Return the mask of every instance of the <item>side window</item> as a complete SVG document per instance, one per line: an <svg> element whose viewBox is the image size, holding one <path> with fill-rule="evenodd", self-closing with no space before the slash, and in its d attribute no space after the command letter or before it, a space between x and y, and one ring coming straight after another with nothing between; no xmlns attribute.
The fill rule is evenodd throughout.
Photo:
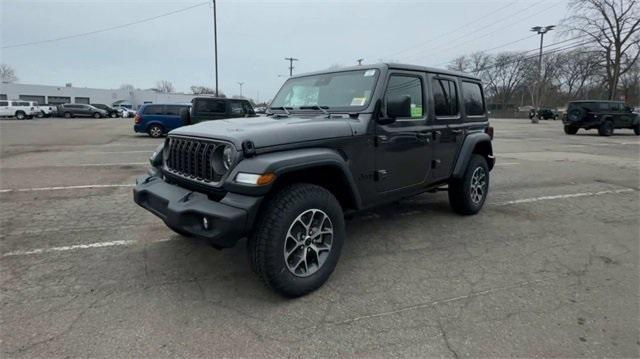
<svg viewBox="0 0 640 359"><path fill-rule="evenodd" d="M8 101L0 101L0 106L9 106Z"/></svg>
<svg viewBox="0 0 640 359"><path fill-rule="evenodd" d="M255 115L255 112L250 103L246 102L243 102L243 105L245 113L252 115Z"/></svg>
<svg viewBox="0 0 640 359"><path fill-rule="evenodd" d="M608 103L604 102L600 102L599 104L598 102L598 110L603 111L609 111L611 109L611 105Z"/></svg>
<svg viewBox="0 0 640 359"><path fill-rule="evenodd" d="M435 114L437 117L442 116L456 116L459 114L458 101L458 94L456 84L454 81L434 78L433 83L432 81L434 102Z"/></svg>
<svg viewBox="0 0 640 359"><path fill-rule="evenodd" d="M171 105L167 105L166 104L164 113L167 115L178 116L180 115L180 109L185 107Z"/></svg>
<svg viewBox="0 0 640 359"><path fill-rule="evenodd" d="M411 118L422 118L424 114L423 105L423 87L421 79L418 77L406 75L400 75L394 74L390 76L385 95L385 99L387 102L392 101L400 101L405 98L409 97L411 100Z"/></svg>
<svg viewBox="0 0 640 359"><path fill-rule="evenodd" d="M213 99L202 99L196 101L194 108L194 113L199 114L223 114L226 112L225 103L226 102Z"/></svg>
<svg viewBox="0 0 640 359"><path fill-rule="evenodd" d="M243 116L245 115L245 111L241 102L232 101L231 103L230 101L230 114L234 116Z"/></svg>
<svg viewBox="0 0 640 359"><path fill-rule="evenodd" d="M462 91L463 99L465 110L467 116L480 116L485 114L484 106L484 101L480 84L476 83L466 82L462 82Z"/></svg>
<svg viewBox="0 0 640 359"><path fill-rule="evenodd" d="M161 105L152 105L145 107L145 108L143 113L149 115L162 115L163 113L163 106Z"/></svg>

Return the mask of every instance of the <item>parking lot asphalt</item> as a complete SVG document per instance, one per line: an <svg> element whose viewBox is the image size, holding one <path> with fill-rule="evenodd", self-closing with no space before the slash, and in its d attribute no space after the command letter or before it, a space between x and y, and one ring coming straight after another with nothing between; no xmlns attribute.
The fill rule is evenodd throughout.
<svg viewBox="0 0 640 359"><path fill-rule="evenodd" d="M202 241L184 239L165 228L162 222L133 203L131 189L136 177L144 173L148 156L161 141L133 134L131 119L82 120L45 119L29 121L0 121L0 312L1 357L324 357L347 356L378 357L638 357L640 353L639 273L640 211L640 139L629 130L618 130L613 137L598 137L594 131L566 137L558 121L494 120L497 164L492 174L488 201L480 215L461 217L449 210L446 193L427 194L359 215L347 222L347 240L338 266L329 281L318 291L296 300L283 299L265 288L249 268L243 240L234 248L218 252Z"/></svg>

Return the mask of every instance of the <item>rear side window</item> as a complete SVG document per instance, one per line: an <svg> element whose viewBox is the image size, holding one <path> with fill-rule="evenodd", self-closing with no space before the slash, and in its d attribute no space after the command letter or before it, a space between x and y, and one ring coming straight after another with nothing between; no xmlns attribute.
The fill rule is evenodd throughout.
<svg viewBox="0 0 640 359"><path fill-rule="evenodd" d="M213 99L201 99L196 101L194 109L194 113L199 114L225 114L226 110L225 102Z"/></svg>
<svg viewBox="0 0 640 359"><path fill-rule="evenodd" d="M387 88L385 97L387 102L394 101L400 101L404 98L409 97L411 100L411 118L422 118L424 113L423 108L423 89L422 82L419 77L404 75L391 75Z"/></svg>
<svg viewBox="0 0 640 359"><path fill-rule="evenodd" d="M143 113L149 115L163 115L163 106L161 105L150 105L146 107L145 108L143 112Z"/></svg>
<svg viewBox="0 0 640 359"><path fill-rule="evenodd" d="M0 106L8 106L8 101L0 101Z"/></svg>
<svg viewBox="0 0 640 359"><path fill-rule="evenodd" d="M458 93L456 84L453 80L438 79L434 79L433 84L433 91L435 114L437 117L456 116L459 114L458 97Z"/></svg>
<svg viewBox="0 0 640 359"><path fill-rule="evenodd" d="M462 91L463 99L465 110L467 116L480 116L485 114L484 106L484 101L480 84L476 83L466 82L462 82Z"/></svg>

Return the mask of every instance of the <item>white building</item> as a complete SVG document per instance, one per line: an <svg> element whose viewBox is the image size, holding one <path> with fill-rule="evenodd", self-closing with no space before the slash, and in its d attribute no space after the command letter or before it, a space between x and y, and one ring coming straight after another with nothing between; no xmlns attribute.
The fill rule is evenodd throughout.
<svg viewBox="0 0 640 359"><path fill-rule="evenodd" d="M141 105L145 103L189 103L195 95L190 94L168 93L161 93L154 90L135 90L131 91L118 89L104 89L86 88L67 86L54 86L23 84L11 83L13 84L0 83L0 100L8 100L17 99L29 101L35 101L41 104L52 104L56 105L65 103L104 104L111 106L116 105L120 105L131 108L136 109Z"/></svg>

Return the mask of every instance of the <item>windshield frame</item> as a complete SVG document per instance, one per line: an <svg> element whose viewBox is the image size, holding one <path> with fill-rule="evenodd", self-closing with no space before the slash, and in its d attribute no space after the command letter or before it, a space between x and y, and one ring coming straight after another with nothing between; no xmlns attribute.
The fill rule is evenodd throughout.
<svg viewBox="0 0 640 359"><path fill-rule="evenodd" d="M342 70L320 72L316 72L304 75L296 76L287 79L280 88L269 104L268 109L273 112L274 111L284 112L279 105L272 109L275 100L283 91L288 83L295 80L331 74L336 74L352 72L358 72L375 71L373 76L373 81L370 88L371 94L364 104L361 106L346 106L334 107L330 106L326 108L327 104L316 104L319 106L323 106L330 113L360 113L370 107L374 99L379 86L380 78L383 73L382 69L375 67L365 67L361 68L350 68ZM322 110L312 109L301 109L298 107L287 106L288 112L293 113L322 113ZM308 106L304 105L303 108ZM316 106L314 105L307 105L310 106Z"/></svg>

